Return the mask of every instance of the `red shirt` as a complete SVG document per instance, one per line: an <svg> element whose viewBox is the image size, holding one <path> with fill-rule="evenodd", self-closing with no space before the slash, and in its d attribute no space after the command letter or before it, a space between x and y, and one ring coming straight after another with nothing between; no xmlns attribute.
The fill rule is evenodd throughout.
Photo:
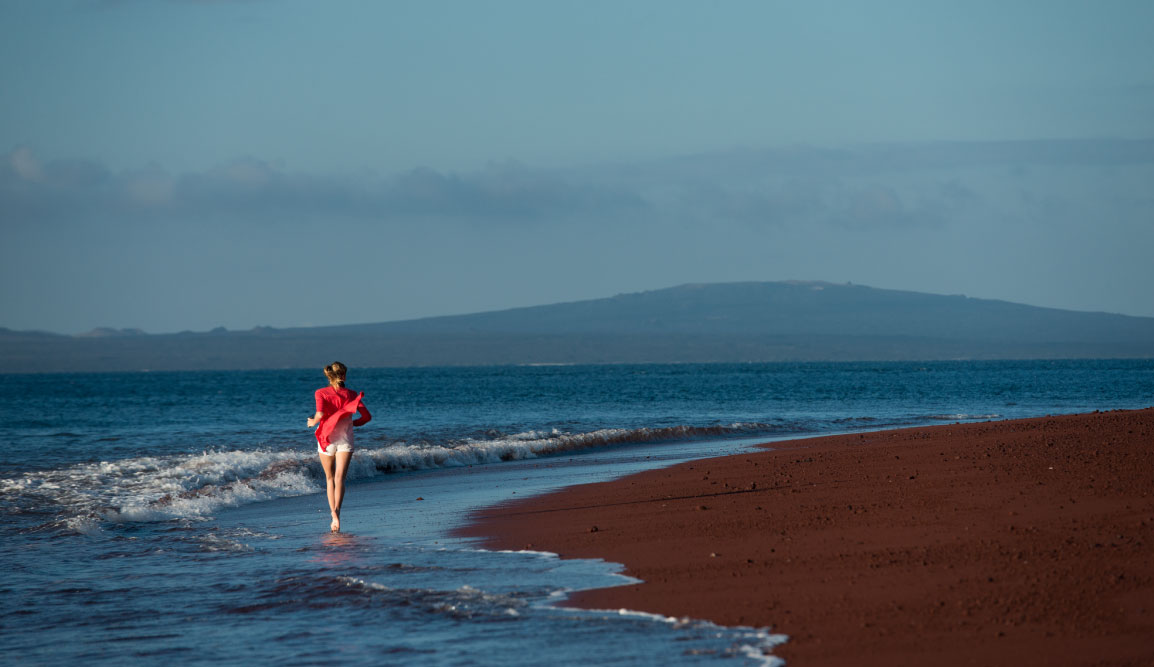
<svg viewBox="0 0 1154 667"><path fill-rule="evenodd" d="M346 388L336 389L330 386L316 390L315 395L316 411L323 414L316 431L316 437L322 449L328 446L328 439L340 418L357 412L361 415L352 425L361 426L371 420L371 415L366 407L362 402L364 392L356 393Z"/></svg>

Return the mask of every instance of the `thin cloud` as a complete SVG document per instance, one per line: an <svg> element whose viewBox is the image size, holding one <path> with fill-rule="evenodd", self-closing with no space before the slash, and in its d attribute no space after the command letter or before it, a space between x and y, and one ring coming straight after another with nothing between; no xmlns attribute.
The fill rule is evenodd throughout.
<svg viewBox="0 0 1154 667"><path fill-rule="evenodd" d="M1154 163L1154 141L1053 141L874 145L832 149L806 147L712 153L627 166L543 170L516 163L494 164L477 172L455 173L420 167L384 178L370 173L324 174L290 171L281 163L246 157L199 172L173 173L158 165L117 172L94 160L40 160L28 147L15 148L0 164L0 225L96 220L233 219L253 224L324 218L395 222L450 221L480 225L616 225L645 222L700 226L728 223L757 226L824 225L861 230L941 227L980 211L1058 196L1075 186L1083 190L1079 196L1108 207L1125 200L1147 207L1147 194L1132 187ZM1131 169L1129 181L1109 176L1109 169Z"/></svg>
<svg viewBox="0 0 1154 667"><path fill-rule="evenodd" d="M333 216L374 219L424 218L524 222L547 222L585 215L615 215L644 208L645 202L634 193L618 188L576 181L551 172L514 165L497 165L476 173L456 174L419 168L384 179L362 176L343 176L288 172L280 164L247 157L201 172L174 174L157 165L115 173L98 162L83 160L54 160L43 164L25 147L10 152L0 169L0 223L117 217L288 216L292 217Z"/></svg>

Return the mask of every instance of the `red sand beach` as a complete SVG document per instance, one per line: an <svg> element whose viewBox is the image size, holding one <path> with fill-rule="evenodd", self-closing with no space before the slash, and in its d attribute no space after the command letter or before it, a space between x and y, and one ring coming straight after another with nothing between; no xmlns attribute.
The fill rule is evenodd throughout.
<svg viewBox="0 0 1154 667"><path fill-rule="evenodd" d="M705 619L728 625L769 626L791 638L774 652L792 665L1154 665L1154 408L1143 410L908 429L774 443L772 451L702 460L505 504L482 511L462 534L483 537L488 548L548 550L569 558L602 558L626 565L626 573L646 583L578 593L567 604L589 608L623 608Z"/></svg>

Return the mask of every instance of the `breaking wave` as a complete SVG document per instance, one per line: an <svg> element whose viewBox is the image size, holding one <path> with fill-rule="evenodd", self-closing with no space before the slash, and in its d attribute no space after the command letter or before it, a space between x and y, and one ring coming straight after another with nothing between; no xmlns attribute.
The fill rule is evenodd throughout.
<svg viewBox="0 0 1154 667"><path fill-rule="evenodd" d="M136 457L122 460L75 464L64 468L27 472L16 478L0 479L0 490L6 511L28 518L21 532L59 532L84 535L99 532L102 522L125 522L207 518L221 509L283 497L323 492L325 477L313 452L260 450L207 451L199 454ZM576 434L531 431L483 439L469 439L445 444L396 442L377 448L359 447L348 472L349 479L365 479L397 472L496 463L609 446L791 432L799 429L754 422L744 422L721 426L678 426L661 428L605 429Z"/></svg>
<svg viewBox="0 0 1154 667"><path fill-rule="evenodd" d="M18 532L41 532L96 535L104 522L134 522L208 518L221 509L284 497L323 492L325 477L315 454L310 451L257 449L129 458L27 472L17 477L0 479L0 509L20 519ZM824 424L784 420L777 423L745 422L708 426L685 425L630 429L607 428L587 432L533 431L437 443L396 441L377 448L359 447L349 468L348 479L366 479L398 472L498 463L606 447L678 441L800 434L833 428L849 430L899 425L908 420L884 420L864 417L833 420ZM907 421L988 419L998 415L954 415L925 416Z"/></svg>

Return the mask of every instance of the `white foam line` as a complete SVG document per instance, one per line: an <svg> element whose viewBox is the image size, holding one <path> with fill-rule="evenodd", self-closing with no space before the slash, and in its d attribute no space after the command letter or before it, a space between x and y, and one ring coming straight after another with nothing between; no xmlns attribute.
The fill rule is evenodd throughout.
<svg viewBox="0 0 1154 667"><path fill-rule="evenodd" d="M788 635L771 633L769 628L757 628L749 626L721 626L710 621L685 617L681 618L623 608L615 609L585 609L551 606L559 612L578 614L606 614L632 618L637 618L670 625L675 628L684 627L714 628L720 631L739 632L754 640L752 643L739 645L735 648L744 656L768 667L784 667L785 661L766 652L773 648L788 641Z"/></svg>
<svg viewBox="0 0 1154 667"><path fill-rule="evenodd" d="M84 463L0 480L0 492L18 499L19 504L31 507L61 507L60 525L75 533L98 532L100 519L116 521L160 521L178 518L203 519L224 508L278 498L316 493L323 489L320 466L313 451L292 450L208 451L192 455L148 456L96 463ZM488 440L467 440L451 445L395 443L379 448L357 450L349 472L350 479L370 478L394 472L466 466L535 458L544 455L631 443L642 443L698 437L731 435L752 430L775 428L770 424L736 423L727 426L707 427L684 426L634 429L603 429L582 433L527 431Z"/></svg>
<svg viewBox="0 0 1154 667"><path fill-rule="evenodd" d="M550 592L546 599L535 606L564 613L585 614L607 614L642 619L678 627L696 626L748 633L754 641L749 644L741 644L736 648L742 655L768 667L782 667L786 664L782 659L767 653L770 649L787 641L789 636L782 634L772 634L768 628L757 628L749 626L720 626L712 622L688 617L675 617L624 608L612 609L588 609L556 606L568 597L575 589L559 589ZM550 560L560 560L560 556L553 552L534 550L491 550L471 548L465 550L489 553L533 555ZM644 583L642 580L615 572L605 572L606 575L623 579L622 583L609 586L598 586L596 589ZM616 566L624 570L624 565L600 559L570 559Z"/></svg>
<svg viewBox="0 0 1154 667"><path fill-rule="evenodd" d="M523 554L537 556L544 560L555 560L559 562L562 560L559 554L553 552L534 550L490 550L472 547L462 550L484 553L517 554ZM610 586L599 586L595 588L606 588L644 583L644 581L618 572L606 571L605 576L621 579L621 582ZM614 562L601 559L567 559L574 562L578 560L591 563L598 563L624 570L624 565ZM574 591L574 589L561 589L551 593L550 597L559 596L565 596ZM596 590L594 589L579 589L583 590Z"/></svg>

